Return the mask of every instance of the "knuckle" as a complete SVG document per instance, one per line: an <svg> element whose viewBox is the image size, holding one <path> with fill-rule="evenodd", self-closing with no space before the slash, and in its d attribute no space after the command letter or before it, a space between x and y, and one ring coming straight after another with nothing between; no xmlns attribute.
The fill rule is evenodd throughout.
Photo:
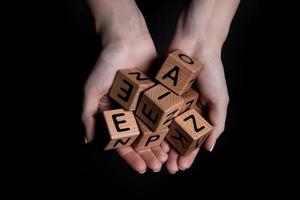
<svg viewBox="0 0 300 200"><path fill-rule="evenodd" d="M228 105L230 101L230 98L228 94L227 93L224 99L227 106Z"/></svg>
<svg viewBox="0 0 300 200"><path fill-rule="evenodd" d="M221 125L216 127L214 132L216 137L218 137L223 133L225 129L225 125Z"/></svg>
<svg viewBox="0 0 300 200"><path fill-rule="evenodd" d="M219 129L219 135L223 133L225 129L225 126L223 124Z"/></svg>

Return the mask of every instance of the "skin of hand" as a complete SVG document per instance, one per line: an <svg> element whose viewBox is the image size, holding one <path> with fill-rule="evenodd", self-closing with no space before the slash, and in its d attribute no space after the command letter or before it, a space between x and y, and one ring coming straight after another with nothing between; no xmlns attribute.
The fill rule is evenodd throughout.
<svg viewBox="0 0 300 200"><path fill-rule="evenodd" d="M213 127L212 131L204 144L204 148L209 151L212 151L218 138L224 130L227 110L229 99L222 61L221 60L221 50L224 42L227 36L230 24L240 0L216 1L218 0L192 0L188 8L184 10L179 19L174 37L170 45L169 50L179 49L203 63L205 67L200 73L195 84L199 94L199 99L197 103L199 113L206 109L208 120ZM179 170L185 170L190 168L199 151L199 147L186 156L179 155L174 149L170 147L169 156L166 165L169 173L175 173Z"/></svg>
<svg viewBox="0 0 300 200"><path fill-rule="evenodd" d="M103 49L85 85L84 92L84 99L82 116L82 120L85 126L87 142L91 142L94 138L95 122L95 116L98 111L102 111L110 109L111 102L107 95L116 75L117 71L121 69L135 68L140 70L146 72L153 60L157 57L157 53L143 17L134 1L130 0L125 0L121 1L115 0L89 0L88 3L95 18L96 29L101 36ZM145 150L136 151L131 147L125 147L117 149L118 154L135 170L140 173L144 173L147 167L156 172L160 171L162 165L168 158L169 147L165 142L160 146Z"/></svg>

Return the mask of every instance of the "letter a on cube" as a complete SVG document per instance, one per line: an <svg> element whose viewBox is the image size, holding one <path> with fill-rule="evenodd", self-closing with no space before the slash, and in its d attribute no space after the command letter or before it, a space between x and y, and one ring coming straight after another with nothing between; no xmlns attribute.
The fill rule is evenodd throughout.
<svg viewBox="0 0 300 200"><path fill-rule="evenodd" d="M201 63L194 59L188 56L183 52L181 50L177 50L172 52L171 52L166 59L157 75L156 74L156 79L165 86L167 87L174 92L179 95L181 95L188 90L196 79L201 70L202 70L203 66Z"/></svg>

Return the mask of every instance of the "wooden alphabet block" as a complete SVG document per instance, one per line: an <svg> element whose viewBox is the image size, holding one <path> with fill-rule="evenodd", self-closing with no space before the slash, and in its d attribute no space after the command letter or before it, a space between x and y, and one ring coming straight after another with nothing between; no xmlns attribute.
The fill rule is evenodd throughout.
<svg viewBox="0 0 300 200"><path fill-rule="evenodd" d="M138 70L134 69L124 69L126 70L122 70L118 71L116 77L112 86L109 93L109 96L120 104L124 109L129 110L134 110L136 109L140 94L145 90L155 85L155 83L148 78L145 74Z"/></svg>
<svg viewBox="0 0 300 200"><path fill-rule="evenodd" d="M183 113L193 107L196 103L199 97L199 93L195 90L192 88L189 89L189 90L182 95L183 100L184 98L184 103L180 111L180 114Z"/></svg>
<svg viewBox="0 0 300 200"><path fill-rule="evenodd" d="M184 155L188 154L196 148L200 147L204 141L205 141L209 134L212 129L212 127L195 109L191 109L177 117L175 119L172 124L166 137L167 141L180 153Z"/></svg>
<svg viewBox="0 0 300 200"><path fill-rule="evenodd" d="M174 118L178 115L182 105L184 101L183 98L177 95L162 85L159 84L144 92L144 93L139 104L137 109L136 114L152 131L156 131L166 129L170 125Z"/></svg>
<svg viewBox="0 0 300 200"><path fill-rule="evenodd" d="M169 129L168 128L154 132L149 129L140 119L136 118L137 123L140 130L140 134L136 140L134 142L132 146L137 150L140 150L149 148L153 147L158 146L161 144L167 133Z"/></svg>
<svg viewBox="0 0 300 200"><path fill-rule="evenodd" d="M176 50L176 51L169 53L169 54L162 66L160 70L156 76L156 79L165 86L167 87L174 92L179 95L181 95L188 90L196 79L198 75L203 67L201 63L196 60L191 58L184 53L180 50Z"/></svg>
<svg viewBox="0 0 300 200"><path fill-rule="evenodd" d="M129 146L132 144L139 134L139 130L137 125L136 120L132 111L126 111L122 109L114 109L116 110L112 110L104 111L103 113L107 128L109 133L110 139L110 140L105 148L105 150L118 148L121 147L125 146Z"/></svg>

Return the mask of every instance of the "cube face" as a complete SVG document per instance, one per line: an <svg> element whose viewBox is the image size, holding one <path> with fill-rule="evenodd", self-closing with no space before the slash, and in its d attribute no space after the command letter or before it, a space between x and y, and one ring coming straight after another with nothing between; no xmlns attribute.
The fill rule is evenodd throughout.
<svg viewBox="0 0 300 200"><path fill-rule="evenodd" d="M175 118L166 137L169 143L179 152L184 155L189 153L195 149L201 146L209 134L212 129L212 126L198 113L194 109L190 109L184 113L179 116Z"/></svg>
<svg viewBox="0 0 300 200"><path fill-rule="evenodd" d="M188 153L193 142L193 141L189 136L188 134L184 132L180 126L174 121L171 125L171 126L167 134L166 139L180 154L184 155Z"/></svg>
<svg viewBox="0 0 300 200"><path fill-rule="evenodd" d="M152 131L156 131L166 129L170 125L174 118L178 115L184 101L183 98L177 95L166 88L159 84L146 91L145 91L139 104L137 109L136 114Z"/></svg>
<svg viewBox="0 0 300 200"><path fill-rule="evenodd" d="M128 69L124 70L120 70L117 74L113 84L109 93L109 96L116 101L124 108L127 110L135 110L141 93L142 92L147 89L153 86L154 86L154 82L150 80L147 76L140 71L135 69Z"/></svg>
<svg viewBox="0 0 300 200"><path fill-rule="evenodd" d="M132 111L126 111L122 109L116 109L114 110L104 111L103 113L105 121L109 134L110 138L109 142L105 148L105 150L119 148L119 147L128 146L132 144L139 134L139 130L134 116Z"/></svg>
<svg viewBox="0 0 300 200"><path fill-rule="evenodd" d="M174 92L179 95L181 95L188 90L196 79L198 75L203 67L203 65L194 59L193 59L188 56L183 52L179 50L170 53L156 76L156 79L165 86L167 87Z"/></svg>
<svg viewBox="0 0 300 200"><path fill-rule="evenodd" d="M139 150L151 148L160 145L165 137L168 131L168 128L166 129L155 132L151 131L140 119L136 118L138 126L140 130L140 134L136 140L134 142L132 146L137 150Z"/></svg>
<svg viewBox="0 0 300 200"><path fill-rule="evenodd" d="M186 111L193 107L196 103L197 102L199 97L199 93L195 90L192 88L189 89L189 90L182 95L182 97L184 100L183 106L182 107L180 111L180 115L181 114Z"/></svg>
<svg viewBox="0 0 300 200"><path fill-rule="evenodd" d="M193 140L197 140L207 134L212 130L212 126L194 109L191 109L187 111L179 116L175 119L176 123L180 124L180 125L185 132L189 134L189 135Z"/></svg>

